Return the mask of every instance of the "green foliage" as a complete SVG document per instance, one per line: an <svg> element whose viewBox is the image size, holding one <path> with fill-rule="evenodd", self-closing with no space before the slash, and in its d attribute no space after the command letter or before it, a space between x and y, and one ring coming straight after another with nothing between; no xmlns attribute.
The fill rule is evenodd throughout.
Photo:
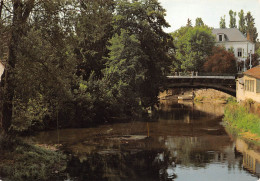
<svg viewBox="0 0 260 181"><path fill-rule="evenodd" d="M186 27L192 27L192 23L190 19L188 17Z"/></svg>
<svg viewBox="0 0 260 181"><path fill-rule="evenodd" d="M224 114L224 121L230 126L234 128L240 132L250 132L259 136L260 136L260 119L257 115L249 113L246 108L242 106L235 102L228 102L230 103L226 106Z"/></svg>
<svg viewBox="0 0 260 181"><path fill-rule="evenodd" d="M258 35L257 30L255 26L255 20L251 14L250 10L245 17L246 25L246 30L248 35L249 33L250 40L255 43L256 43Z"/></svg>
<svg viewBox="0 0 260 181"><path fill-rule="evenodd" d="M230 96L230 97L227 98L227 103L236 103L237 102L235 97Z"/></svg>
<svg viewBox="0 0 260 181"><path fill-rule="evenodd" d="M210 55L215 42L215 38L212 34L211 29L206 26L198 26L196 27L183 27L178 30L172 34L174 40L174 44L175 44L177 48L176 53L176 59L180 62L175 65L175 66L177 70L180 69L184 71L201 71L201 68L206 60L206 56Z"/></svg>
<svg viewBox="0 0 260 181"><path fill-rule="evenodd" d="M29 145L17 139L11 137L7 137L1 134L0 139L0 148L5 148L0 151L1 155L0 158L5 161L0 162L0 173L3 178L10 180L15 180L19 181L26 180L30 181L37 180L49 180L55 176L55 172L63 172L66 168L66 157L62 153L44 149L36 146Z"/></svg>
<svg viewBox="0 0 260 181"><path fill-rule="evenodd" d="M259 47L256 51L256 53L260 58L260 49Z"/></svg>
<svg viewBox="0 0 260 181"><path fill-rule="evenodd" d="M172 37L163 31L162 27L169 27L168 23L164 20L165 11L160 5L158 1L152 1L144 0L140 1L132 1L134 2L119 1L116 8L117 14L114 19L115 19L116 32L120 33L123 28L131 38L132 34L137 41L131 41L136 44L136 48L132 53L129 49L129 47L125 47L126 55L130 55L131 61L126 60L126 64L131 64L138 61L138 65L134 67L136 68L140 67L143 72L139 76L138 74L142 71L137 70L138 79L143 82L141 83L137 82L137 91L141 98L141 102L143 107L153 106L158 100L157 96L159 92L159 88L162 87L167 73L172 60L172 57L168 54L169 50L174 48L172 41ZM116 61L121 61L126 58L124 56Z"/></svg>
<svg viewBox="0 0 260 181"><path fill-rule="evenodd" d="M244 34L245 36L247 32L246 31L245 19L244 12L241 8L241 10L238 14L239 18L239 28L240 32Z"/></svg>
<svg viewBox="0 0 260 181"><path fill-rule="evenodd" d="M101 79L102 75L102 71L105 67L105 59L102 57L107 57L109 52L107 48L109 39L113 36L113 24L114 0L99 1L93 0L86 1L81 1L79 5L82 12L76 16L76 38L75 36L76 42L75 52L79 62L77 74L83 76L83 80L87 80L92 72L94 72L96 77Z"/></svg>
<svg viewBox="0 0 260 181"><path fill-rule="evenodd" d="M220 18L220 28L224 29L225 28L226 28L225 15L224 16Z"/></svg>
<svg viewBox="0 0 260 181"><path fill-rule="evenodd" d="M16 27L7 32L11 41L7 43L9 50L8 62L11 66L7 71L8 76L3 79L4 87L3 101L6 106L2 106L3 125L7 132L26 132L59 126L66 127L81 127L109 121L115 118L134 117L139 116L144 108L152 106L158 101L157 96L160 88L162 88L173 59L172 54L174 48L171 36L162 30L170 25L164 20L165 12L158 1L143 0L133 1L115 0L101 1L92 0L88 1L45 1L31 0L27 2L19 0L9 2L11 6L16 7L15 12L21 13L27 17L18 16L16 21L11 20L5 22L5 26ZM29 11L23 14L20 10L25 11L26 7Z"/></svg>
<svg viewBox="0 0 260 181"><path fill-rule="evenodd" d="M202 19L203 18L196 18L195 22L195 26L204 26L205 25Z"/></svg>
<svg viewBox="0 0 260 181"><path fill-rule="evenodd" d="M203 96L196 96L194 99L195 102L204 102L202 101L206 98Z"/></svg>
<svg viewBox="0 0 260 181"><path fill-rule="evenodd" d="M234 12L231 10L229 11L230 19L229 28L237 28L236 23L236 12Z"/></svg>

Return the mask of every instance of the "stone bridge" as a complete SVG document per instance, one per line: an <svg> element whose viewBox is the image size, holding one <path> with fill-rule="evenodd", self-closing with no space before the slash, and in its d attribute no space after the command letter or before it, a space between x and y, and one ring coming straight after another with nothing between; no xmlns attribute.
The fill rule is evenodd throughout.
<svg viewBox="0 0 260 181"><path fill-rule="evenodd" d="M229 94L233 96L236 96L236 77L234 76L187 76L180 76L177 75L173 76L167 76L167 88L210 88L218 90Z"/></svg>

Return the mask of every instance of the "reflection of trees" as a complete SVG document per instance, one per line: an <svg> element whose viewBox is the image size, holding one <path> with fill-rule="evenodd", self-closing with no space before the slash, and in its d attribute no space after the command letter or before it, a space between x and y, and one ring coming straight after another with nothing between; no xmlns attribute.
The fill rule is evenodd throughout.
<svg viewBox="0 0 260 181"><path fill-rule="evenodd" d="M79 180L101 180L99 181L107 180L111 181L125 179L132 179L142 181L164 180L168 178L163 176L161 170L165 170L172 161L168 153L163 151L161 152L163 159L158 159L158 151L152 150L147 150L133 153L129 152L122 152L114 154L99 154L95 153L90 155L88 155L88 159L82 162L78 158L74 157L71 160L68 165L68 171L71 177L75 177Z"/></svg>
<svg viewBox="0 0 260 181"><path fill-rule="evenodd" d="M242 168L242 156L235 152L234 151L234 146L230 140L228 136L212 136L196 137L176 137L178 136L172 137L168 137L164 140L161 139L162 142L165 142L165 144L171 154L171 156L175 157L177 162L183 166L192 167L206 167L209 163L214 162L227 162L228 168L230 169L235 168L235 164Z"/></svg>

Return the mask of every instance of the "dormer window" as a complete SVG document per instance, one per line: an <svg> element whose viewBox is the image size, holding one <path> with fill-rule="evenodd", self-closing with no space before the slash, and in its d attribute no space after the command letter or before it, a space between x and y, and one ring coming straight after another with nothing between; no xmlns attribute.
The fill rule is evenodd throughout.
<svg viewBox="0 0 260 181"><path fill-rule="evenodd" d="M220 42L225 41L225 34L221 33L219 34L218 35L218 41Z"/></svg>

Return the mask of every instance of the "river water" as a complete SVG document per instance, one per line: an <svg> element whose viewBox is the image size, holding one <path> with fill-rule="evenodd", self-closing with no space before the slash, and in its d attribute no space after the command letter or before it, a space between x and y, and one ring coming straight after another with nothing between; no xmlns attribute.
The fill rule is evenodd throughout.
<svg viewBox="0 0 260 181"><path fill-rule="evenodd" d="M225 128L221 124L224 109L224 105L220 104L211 104L207 103L199 104L195 104L191 102L176 102L167 100L161 101L159 117L158 121L152 122L140 122L120 123L109 125L104 125L93 128L77 129L67 129L56 131L43 132L33 138L34 141L43 144L61 144L63 150L72 157L68 163L66 180L81 181L156 181L172 180L177 181L257 181L260 176L260 148L250 144L226 132Z"/></svg>

